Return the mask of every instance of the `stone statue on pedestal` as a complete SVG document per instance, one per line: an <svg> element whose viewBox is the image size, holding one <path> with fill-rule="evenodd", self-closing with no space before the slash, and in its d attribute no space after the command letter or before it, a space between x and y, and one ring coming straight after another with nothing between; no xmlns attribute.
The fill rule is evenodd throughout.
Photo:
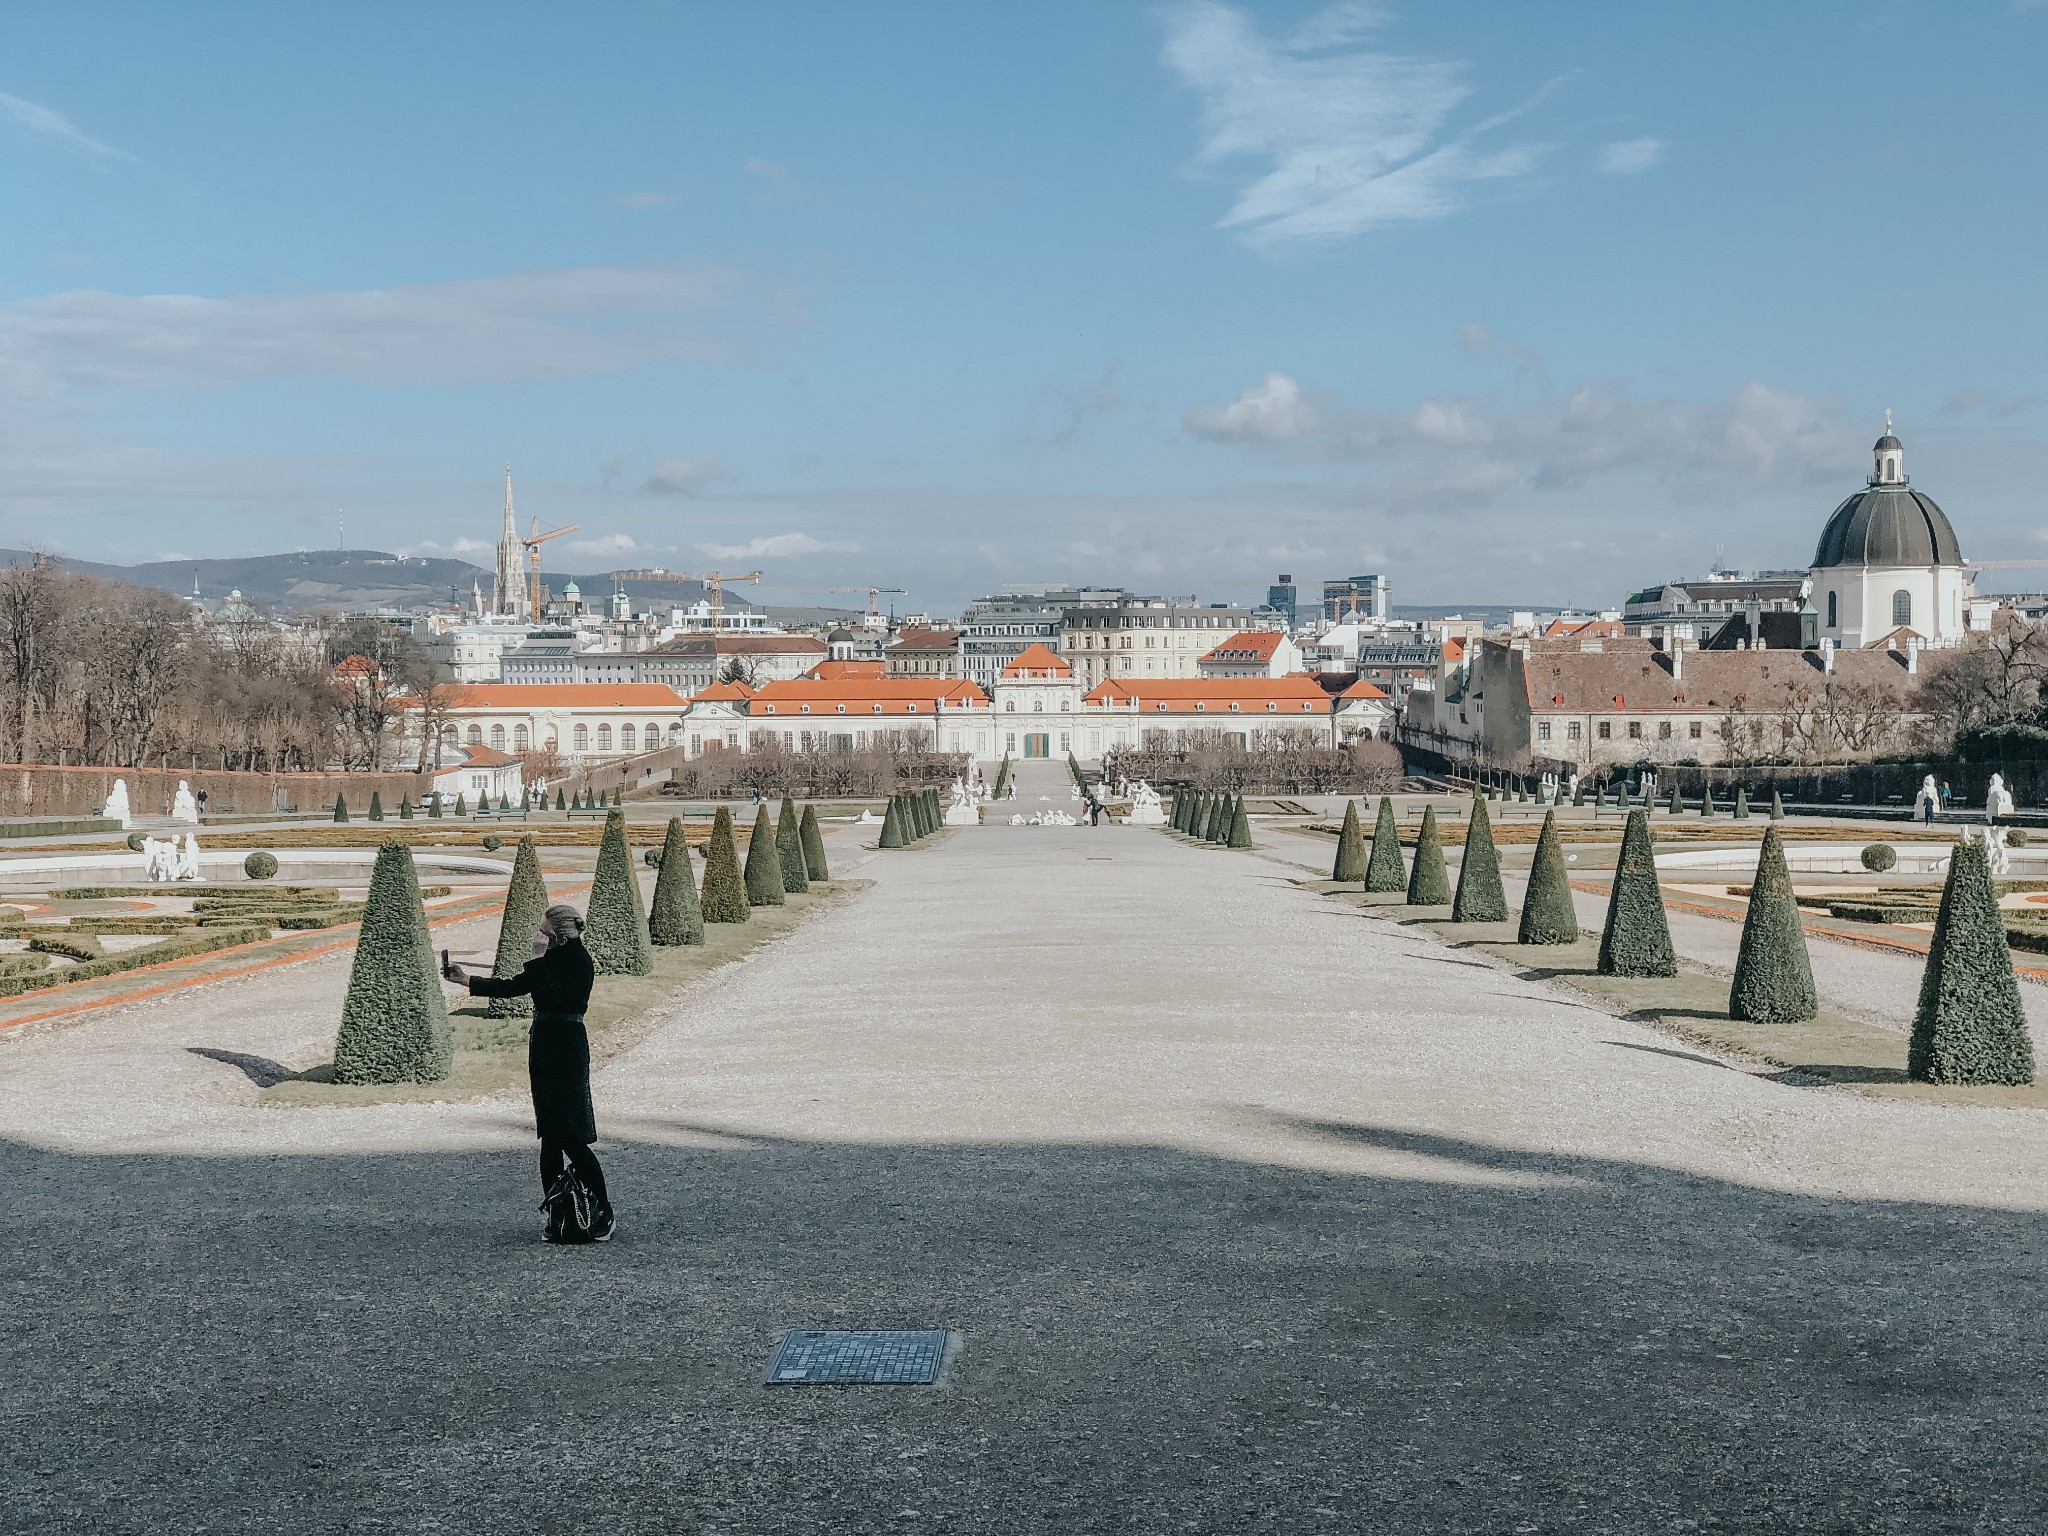
<svg viewBox="0 0 2048 1536"><path fill-rule="evenodd" d="M2014 799L2004 782L2002 774L1994 773L1991 778L1986 797L1986 822L1995 822L2001 818L2012 816L2014 808Z"/></svg>
<svg viewBox="0 0 2048 1536"><path fill-rule="evenodd" d="M199 822L199 816L197 802L189 788L187 781L180 779L171 811L172 819L195 824Z"/></svg>
<svg viewBox="0 0 2048 1536"><path fill-rule="evenodd" d="M132 816L127 787L123 778L117 778L107 798L103 812L104 817L116 820L122 830L131 830Z"/></svg>
<svg viewBox="0 0 2048 1536"><path fill-rule="evenodd" d="M1131 810L1127 819L1129 823L1140 825L1164 825L1166 818L1159 793L1150 786L1148 781L1141 779L1131 790Z"/></svg>

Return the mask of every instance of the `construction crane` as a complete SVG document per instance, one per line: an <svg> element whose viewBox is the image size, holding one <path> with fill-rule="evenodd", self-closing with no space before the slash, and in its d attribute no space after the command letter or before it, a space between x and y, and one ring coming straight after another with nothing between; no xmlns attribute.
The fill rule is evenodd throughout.
<svg viewBox="0 0 2048 1536"><path fill-rule="evenodd" d="M759 582L763 573L756 571L747 573L699 572L680 571L674 574L680 579L700 581L709 592L711 628L714 633L722 630L723 590L725 584L735 582Z"/></svg>
<svg viewBox="0 0 2048 1536"><path fill-rule="evenodd" d="M855 586L836 586L826 589L833 592L866 592L868 599L866 614L866 627L871 628L879 627L878 597L883 593L904 594L909 589L872 586L865 587Z"/></svg>
<svg viewBox="0 0 2048 1536"><path fill-rule="evenodd" d="M518 540L526 549L530 567L530 599L529 622L538 625L541 621L543 608L542 559L539 546L547 541L579 530L580 522L542 532L537 517L531 521L529 535Z"/></svg>

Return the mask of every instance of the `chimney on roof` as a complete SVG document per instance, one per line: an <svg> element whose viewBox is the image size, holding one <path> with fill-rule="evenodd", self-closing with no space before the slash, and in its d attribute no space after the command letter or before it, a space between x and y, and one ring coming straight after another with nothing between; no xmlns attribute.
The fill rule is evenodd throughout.
<svg viewBox="0 0 2048 1536"><path fill-rule="evenodd" d="M1685 643L1683 638L1674 633L1667 638L1666 646L1669 657L1671 673L1674 682L1682 680L1683 658Z"/></svg>
<svg viewBox="0 0 2048 1536"><path fill-rule="evenodd" d="M1917 675L1921 641L1916 637L1909 637L1906 642L1906 667L1909 675Z"/></svg>
<svg viewBox="0 0 2048 1536"><path fill-rule="evenodd" d="M1831 674L1834 669L1836 649L1834 639L1824 636L1820 641L1820 651L1823 674Z"/></svg>

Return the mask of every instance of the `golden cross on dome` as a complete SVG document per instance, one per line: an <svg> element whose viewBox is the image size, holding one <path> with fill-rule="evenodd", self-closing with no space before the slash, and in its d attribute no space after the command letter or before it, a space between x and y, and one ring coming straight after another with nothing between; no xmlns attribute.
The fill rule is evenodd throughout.
<svg viewBox="0 0 2048 1536"><path fill-rule="evenodd" d="M1892 412L1887 408L1885 412L1885 430L1887 434L1892 432Z"/></svg>

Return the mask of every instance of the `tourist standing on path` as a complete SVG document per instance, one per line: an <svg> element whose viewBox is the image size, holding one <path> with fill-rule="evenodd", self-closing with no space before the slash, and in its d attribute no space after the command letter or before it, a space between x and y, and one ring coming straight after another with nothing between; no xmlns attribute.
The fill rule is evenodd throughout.
<svg viewBox="0 0 2048 1536"><path fill-rule="evenodd" d="M443 975L477 997L533 996L534 1013L529 1042L529 1079L540 1146L540 1172L544 1195L551 1204L563 1179L565 1162L578 1175L595 1203L592 1240L603 1242L611 1238L615 1223L601 1166L590 1149L597 1136L590 1089L588 1041L584 1019L594 982L594 964L582 941L584 918L572 907L557 904L546 911L535 939L535 956L517 976L503 979L469 974L461 965L444 960Z"/></svg>
<svg viewBox="0 0 2048 1536"><path fill-rule="evenodd" d="M1934 776L1929 775L1924 778L1915 800L1915 809L1925 825L1932 825L1935 819L1941 796Z"/></svg>

